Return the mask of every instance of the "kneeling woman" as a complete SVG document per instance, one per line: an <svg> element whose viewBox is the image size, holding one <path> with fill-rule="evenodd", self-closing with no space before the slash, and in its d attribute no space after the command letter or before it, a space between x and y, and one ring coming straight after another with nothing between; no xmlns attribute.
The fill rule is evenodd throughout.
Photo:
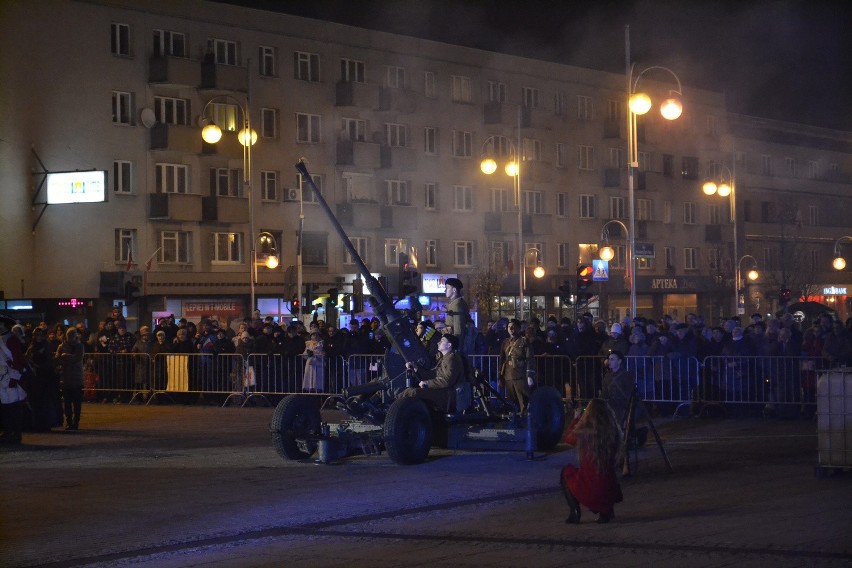
<svg viewBox="0 0 852 568"><path fill-rule="evenodd" d="M621 430L612 411L604 399L592 399L575 427L577 453L579 457L579 468L572 465L565 466L561 472L560 482L570 510L566 523L580 523L580 504L598 515L597 523L606 523L614 517L614 504L622 500L622 492L617 478L616 467L620 462L622 446L622 435Z"/></svg>

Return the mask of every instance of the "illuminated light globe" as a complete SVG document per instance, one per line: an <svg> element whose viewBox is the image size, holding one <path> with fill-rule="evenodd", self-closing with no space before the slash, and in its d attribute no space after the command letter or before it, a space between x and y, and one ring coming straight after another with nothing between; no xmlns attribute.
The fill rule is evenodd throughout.
<svg viewBox="0 0 852 568"><path fill-rule="evenodd" d="M726 197L730 195L732 191L732 186L724 182L719 185L718 190L718 194L722 197Z"/></svg>
<svg viewBox="0 0 852 568"><path fill-rule="evenodd" d="M276 268L279 264L279 259L277 255L269 255L266 260L265 265L267 268L272 269Z"/></svg>
<svg viewBox="0 0 852 568"><path fill-rule="evenodd" d="M754 281L758 279L759 275L758 271L754 269L751 269L747 274L747 278L752 281Z"/></svg>
<svg viewBox="0 0 852 568"><path fill-rule="evenodd" d="M518 164L514 161L511 161L506 164L505 168L505 172L508 176L513 177L517 176L519 172Z"/></svg>
<svg viewBox="0 0 852 568"><path fill-rule="evenodd" d="M629 97L629 108L634 114L643 115L647 113L651 108L652 102L649 96L644 93L635 93Z"/></svg>
<svg viewBox="0 0 852 568"><path fill-rule="evenodd" d="M533 273L534 277L539 279L545 276L545 271L544 267L540 266L536 266L533 271Z"/></svg>
<svg viewBox="0 0 852 568"><path fill-rule="evenodd" d="M702 185L703 192L707 195L714 195L717 190L717 185L712 181L707 181Z"/></svg>
<svg viewBox="0 0 852 568"><path fill-rule="evenodd" d="M673 98L669 98L662 102L660 109L661 115L668 120L674 120L680 117L682 113L682 106L679 100Z"/></svg>
<svg viewBox="0 0 852 568"><path fill-rule="evenodd" d="M222 136L222 131L216 124L212 124L212 123L205 126L202 130L202 137L204 141L210 144L215 144L220 140Z"/></svg>
<svg viewBox="0 0 852 568"><path fill-rule="evenodd" d="M600 259L606 261L610 261L614 258L615 254L614 249L608 245L601 248L599 254Z"/></svg>
<svg viewBox="0 0 852 568"><path fill-rule="evenodd" d="M488 175L493 174L497 168L497 164L495 160L490 158L485 158L487 159L482 160L480 168L482 172Z"/></svg>
<svg viewBox="0 0 852 568"><path fill-rule="evenodd" d="M251 129L250 134L250 142L248 142L249 138L249 129L245 128L240 131L238 135L238 139L240 143L244 146L250 145L254 145L257 141L258 136L256 131L253 129Z"/></svg>
<svg viewBox="0 0 852 568"><path fill-rule="evenodd" d="M846 265L846 261L843 257L837 256L833 261L833 268L836 270L841 270L845 269Z"/></svg>

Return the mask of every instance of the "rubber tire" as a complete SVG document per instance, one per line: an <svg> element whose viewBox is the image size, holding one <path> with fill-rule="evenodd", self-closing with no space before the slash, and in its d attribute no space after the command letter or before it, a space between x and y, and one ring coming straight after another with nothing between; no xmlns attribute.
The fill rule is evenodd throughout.
<svg viewBox="0 0 852 568"><path fill-rule="evenodd" d="M309 458L316 450L316 443L309 446L311 453L306 453L298 448L297 439L304 438L310 435L316 435L320 433L321 420L317 397L294 394L286 397L280 401L276 407L271 420L270 431L273 445L277 453L286 460L301 460Z"/></svg>
<svg viewBox="0 0 852 568"><path fill-rule="evenodd" d="M565 424L565 409L563 401L557 389L547 386L538 387L532 392L529 403L529 408L536 432L537 449L543 451L550 451L561 441Z"/></svg>
<svg viewBox="0 0 852 568"><path fill-rule="evenodd" d="M394 401L387 414L383 428L384 444L390 458L399 465L410 465L424 462L428 456L432 444L433 430L431 415L424 401L413 397L404 397Z"/></svg>

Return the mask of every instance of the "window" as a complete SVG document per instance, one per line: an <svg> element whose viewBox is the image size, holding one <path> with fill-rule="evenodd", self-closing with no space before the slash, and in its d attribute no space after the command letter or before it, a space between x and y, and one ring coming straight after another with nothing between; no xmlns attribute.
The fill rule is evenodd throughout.
<svg viewBox="0 0 852 568"><path fill-rule="evenodd" d="M708 223L712 225L718 225L722 223L721 207L717 204L711 204L708 209L709 218L708 219Z"/></svg>
<svg viewBox="0 0 852 568"><path fill-rule="evenodd" d="M812 250L810 255L811 263L810 267L811 271L816 271L820 269L820 260L821 262L820 254L818 250Z"/></svg>
<svg viewBox="0 0 852 568"><path fill-rule="evenodd" d="M457 185L453 187L453 194L454 198L453 203L453 211L472 211L473 207L472 200L472 188L468 186Z"/></svg>
<svg viewBox="0 0 852 568"><path fill-rule="evenodd" d="M365 263L368 262L367 252L368 248L368 243L367 238L361 237L349 237L350 242L358 255ZM354 258L353 258L348 249L344 248L344 264L355 264Z"/></svg>
<svg viewBox="0 0 852 568"><path fill-rule="evenodd" d="M385 265L388 266L399 267L399 257L400 253L408 253L408 243L406 239L385 239L384 252L385 250Z"/></svg>
<svg viewBox="0 0 852 568"><path fill-rule="evenodd" d="M568 103L566 94L562 92L554 93L554 114L557 116L566 116Z"/></svg>
<svg viewBox="0 0 852 568"><path fill-rule="evenodd" d="M302 113L296 113L296 118L297 125L296 134L297 134L296 141L302 143L320 143L321 116Z"/></svg>
<svg viewBox="0 0 852 568"><path fill-rule="evenodd" d="M473 241L454 241L454 265L461 267L473 266Z"/></svg>
<svg viewBox="0 0 852 568"><path fill-rule="evenodd" d="M674 269L674 247L664 247L665 269Z"/></svg>
<svg viewBox="0 0 852 568"><path fill-rule="evenodd" d="M693 180L698 178L699 171L700 167L698 158L694 157L684 156L682 159L682 175L683 179L688 179Z"/></svg>
<svg viewBox="0 0 852 568"><path fill-rule="evenodd" d="M540 214L544 213L544 201L543 192L539 191L523 191L524 203L524 212L528 214Z"/></svg>
<svg viewBox="0 0 852 568"><path fill-rule="evenodd" d="M341 60L341 81L345 82L360 83L365 83L365 63L361 61L343 58Z"/></svg>
<svg viewBox="0 0 852 568"><path fill-rule="evenodd" d="M808 161L807 166L808 166L807 175L807 179L818 179L819 175L819 171L817 162L813 161Z"/></svg>
<svg viewBox="0 0 852 568"><path fill-rule="evenodd" d="M623 197L618 197L612 196L609 198L610 208L610 218L615 219L622 219L626 218L625 207L625 201Z"/></svg>
<svg viewBox="0 0 852 568"><path fill-rule="evenodd" d="M761 171L762 175L766 175L768 176L772 175L772 159L770 155L762 155L761 160Z"/></svg>
<svg viewBox="0 0 852 568"><path fill-rule="evenodd" d="M569 211L569 204L570 194L562 192L557 194L557 217L568 217Z"/></svg>
<svg viewBox="0 0 852 568"><path fill-rule="evenodd" d="M649 170L649 168L651 161L651 156L649 152L644 152L640 151L638 154L638 167L639 171L645 172Z"/></svg>
<svg viewBox="0 0 852 568"><path fill-rule="evenodd" d="M437 240L427 239L424 244L424 264L427 266L437 266Z"/></svg>
<svg viewBox="0 0 852 568"><path fill-rule="evenodd" d="M508 243L501 241L493 241L489 243L490 259L495 267L501 267L507 264L509 257L509 247Z"/></svg>
<svg viewBox="0 0 852 568"><path fill-rule="evenodd" d="M303 265L314 266L327 266L328 262L328 244L327 246L328 237L326 233L319 233L305 232L303 235L303 244L302 249Z"/></svg>
<svg viewBox="0 0 852 568"><path fill-rule="evenodd" d="M342 118L342 134L345 139L356 141L366 141L366 121L362 119L346 118Z"/></svg>
<svg viewBox="0 0 852 568"><path fill-rule="evenodd" d="M409 190L409 185L407 181L399 180L386 180L387 200L387 205L411 205L411 198Z"/></svg>
<svg viewBox="0 0 852 568"><path fill-rule="evenodd" d="M636 220L641 221L651 221L654 219L653 210L653 200L640 198L636 200Z"/></svg>
<svg viewBox="0 0 852 568"><path fill-rule="evenodd" d="M715 116L709 115L707 117L707 134L712 135L717 135L717 120Z"/></svg>
<svg viewBox="0 0 852 568"><path fill-rule="evenodd" d="M118 160L113 161L113 188L115 193L120 194L129 194L133 192L132 181L132 170L130 161Z"/></svg>
<svg viewBox="0 0 852 568"><path fill-rule="evenodd" d="M316 82L320 82L320 54L295 51L294 54L294 78L297 80Z"/></svg>
<svg viewBox="0 0 852 568"><path fill-rule="evenodd" d="M766 271L774 270L774 259L773 250L767 247L763 249L763 262L761 268Z"/></svg>
<svg viewBox="0 0 852 568"><path fill-rule="evenodd" d="M491 211L496 213L499 212L506 212L510 210L509 201L509 191L504 188L493 188L490 190L491 196Z"/></svg>
<svg viewBox="0 0 852 568"><path fill-rule="evenodd" d="M664 201L663 223L670 224L673 222L672 207L672 201Z"/></svg>
<svg viewBox="0 0 852 568"><path fill-rule="evenodd" d="M232 132L236 132L238 126L237 122L238 114L238 109L237 105L228 103L211 103L209 106L212 121L223 130Z"/></svg>
<svg viewBox="0 0 852 568"><path fill-rule="evenodd" d="M819 207L815 205L808 205L808 224L812 226L819 226Z"/></svg>
<svg viewBox="0 0 852 568"><path fill-rule="evenodd" d="M608 148L607 151L608 157L609 167L614 168L621 168L622 166L626 166L624 151L622 148Z"/></svg>
<svg viewBox="0 0 852 568"><path fill-rule="evenodd" d="M618 122L620 115L620 105L619 101L610 99L607 102L607 120L611 122Z"/></svg>
<svg viewBox="0 0 852 568"><path fill-rule="evenodd" d="M453 157L472 157L472 133L467 131L459 131L453 130Z"/></svg>
<svg viewBox="0 0 852 568"><path fill-rule="evenodd" d="M130 37L129 39L130 29L128 24L112 23L111 26L111 54L119 56L130 56Z"/></svg>
<svg viewBox="0 0 852 568"><path fill-rule="evenodd" d="M437 155L437 129L434 127L424 127L424 152L429 155Z"/></svg>
<svg viewBox="0 0 852 568"><path fill-rule="evenodd" d="M584 219L596 218L596 197L593 195L579 195L579 218Z"/></svg>
<svg viewBox="0 0 852 568"><path fill-rule="evenodd" d="M135 251L136 229L115 229L115 253L114 258L117 263L128 263L131 259L137 255L133 254Z"/></svg>
<svg viewBox="0 0 852 568"><path fill-rule="evenodd" d="M696 224L696 210L695 203L689 202L685 202L683 209L683 224Z"/></svg>
<svg viewBox="0 0 852 568"><path fill-rule="evenodd" d="M636 262L637 270L652 270L654 267L654 259L645 257L637 257Z"/></svg>
<svg viewBox="0 0 852 568"><path fill-rule="evenodd" d="M697 269L698 265L697 260L697 249L691 247L687 247L683 249L684 265L684 270L693 270Z"/></svg>
<svg viewBox="0 0 852 568"><path fill-rule="evenodd" d="M796 176L797 172L797 168L796 159L789 157L784 158L785 171L785 175L792 177Z"/></svg>
<svg viewBox="0 0 852 568"><path fill-rule="evenodd" d="M435 73L427 70L424 74L424 93L425 97L434 99L438 97L437 81L437 77Z"/></svg>
<svg viewBox="0 0 852 568"><path fill-rule="evenodd" d="M707 250L708 256L708 265L710 270L714 272L719 271L721 264L721 253L720 249L716 248L712 248Z"/></svg>
<svg viewBox="0 0 852 568"><path fill-rule="evenodd" d="M169 263L173 264L190 262L190 253L191 233L184 231L162 231L161 234L159 263Z"/></svg>
<svg viewBox="0 0 852 568"><path fill-rule="evenodd" d="M522 100L524 108L533 109L538 108L539 104L539 91L537 88L529 87L522 87Z"/></svg>
<svg viewBox="0 0 852 568"><path fill-rule="evenodd" d="M562 168L566 167L568 162L567 149L566 144L562 143L556 143L556 166Z"/></svg>
<svg viewBox="0 0 852 568"><path fill-rule="evenodd" d="M264 201L277 201L277 180L278 176L277 171L261 170L261 199Z"/></svg>
<svg viewBox="0 0 852 568"><path fill-rule="evenodd" d="M225 168L210 168L210 191L211 195L236 197L241 196L242 170Z"/></svg>
<svg viewBox="0 0 852 568"><path fill-rule="evenodd" d="M178 125L187 125L190 123L189 102L188 100L176 98L159 96L154 96L154 109L157 122L165 124Z"/></svg>
<svg viewBox="0 0 852 568"><path fill-rule="evenodd" d="M208 51L213 53L215 64L236 66L238 61L237 54L237 42L221 39L212 38L208 40Z"/></svg>
<svg viewBox="0 0 852 568"><path fill-rule="evenodd" d="M506 85L500 82L490 81L488 82L489 96L489 102L496 103L507 103L507 94Z"/></svg>
<svg viewBox="0 0 852 568"><path fill-rule="evenodd" d="M215 263L223 263L234 264L242 262L242 233L225 233L215 232L212 234L213 246L213 254L212 261Z"/></svg>
<svg viewBox="0 0 852 568"><path fill-rule="evenodd" d="M388 146L395 147L408 147L408 128L405 124L391 123L386 123L385 126L386 142Z"/></svg>
<svg viewBox="0 0 852 568"><path fill-rule="evenodd" d="M557 268L566 268L570 266L570 248L569 243L563 243L557 243Z"/></svg>
<svg viewBox="0 0 852 568"><path fill-rule="evenodd" d="M452 101L457 102L469 103L472 102L472 93L471 78L464 76L458 76L454 75L452 78L452 90L451 97Z"/></svg>
<svg viewBox="0 0 852 568"><path fill-rule="evenodd" d="M663 171L663 175L667 177L672 177L674 173L674 156L667 154L663 154L662 159Z"/></svg>
<svg viewBox="0 0 852 568"><path fill-rule="evenodd" d="M433 182L428 182L424 184L424 205L425 209L433 210L437 209L437 184Z"/></svg>
<svg viewBox="0 0 852 568"><path fill-rule="evenodd" d="M185 34L166 30L155 29L153 32L153 52L155 56L160 56L164 55L187 58L186 39Z"/></svg>
<svg viewBox="0 0 852 568"><path fill-rule="evenodd" d="M259 72L260 76L270 77L274 77L277 75L276 64L276 56L275 48L267 46L259 46Z"/></svg>
<svg viewBox="0 0 852 568"><path fill-rule="evenodd" d="M385 81L385 86L389 88L404 89L406 76L405 70L403 67L395 66L388 66L387 69Z"/></svg>
<svg viewBox="0 0 852 568"><path fill-rule="evenodd" d="M624 245L613 243L609 243L609 246L613 249L614 253L613 259L609 261L609 267L612 269L624 269L626 265L626 246Z"/></svg>
<svg viewBox="0 0 852 568"><path fill-rule="evenodd" d="M267 139L278 139L278 113L277 109L267 108L261 108L261 137Z"/></svg>
<svg viewBox="0 0 852 568"><path fill-rule="evenodd" d="M112 91L112 122L115 124L130 125L134 125L134 113L133 96L131 92L116 91Z"/></svg>
<svg viewBox="0 0 852 568"><path fill-rule="evenodd" d="M591 97L579 95L577 99L578 103L578 113L577 118L580 120L592 120L593 109L592 106L592 101Z"/></svg>
<svg viewBox="0 0 852 568"><path fill-rule="evenodd" d="M541 141L536 139L528 138L524 138L522 141L522 154L526 160L535 161L541 161Z"/></svg>
<svg viewBox="0 0 852 568"><path fill-rule="evenodd" d="M156 193L189 193L188 186L188 166L178 164L158 163L156 166L156 179L155 184Z"/></svg>
<svg viewBox="0 0 852 568"><path fill-rule="evenodd" d="M835 163L830 163L829 166L830 179L834 180L838 179L840 173L840 169L839 164Z"/></svg>
<svg viewBox="0 0 852 568"><path fill-rule="evenodd" d="M302 203L318 203L318 200L312 188L305 183L302 186ZM320 193L324 195L323 186L323 176L320 174L311 174L311 179ZM294 187L298 188L302 182L301 176L297 173Z"/></svg>
<svg viewBox="0 0 852 568"><path fill-rule="evenodd" d="M578 148L578 168L581 170L592 170L594 166L594 147L581 145Z"/></svg>

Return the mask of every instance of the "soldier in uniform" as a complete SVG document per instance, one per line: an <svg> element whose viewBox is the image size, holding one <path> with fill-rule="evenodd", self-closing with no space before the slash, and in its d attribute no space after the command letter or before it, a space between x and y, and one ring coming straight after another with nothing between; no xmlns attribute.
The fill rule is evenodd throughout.
<svg viewBox="0 0 852 568"><path fill-rule="evenodd" d="M531 389L535 383L535 365L533 347L522 331L520 321L514 319L507 325L510 336L503 341L500 351L500 377L505 386L507 397L517 403L521 413L526 412Z"/></svg>
<svg viewBox="0 0 852 568"><path fill-rule="evenodd" d="M467 321L470 319L469 307L461 292L463 285L461 281L457 278L447 278L445 288L445 293L447 300L447 312L445 320L446 325L451 328L451 333L459 339L459 345L461 345L465 334Z"/></svg>

